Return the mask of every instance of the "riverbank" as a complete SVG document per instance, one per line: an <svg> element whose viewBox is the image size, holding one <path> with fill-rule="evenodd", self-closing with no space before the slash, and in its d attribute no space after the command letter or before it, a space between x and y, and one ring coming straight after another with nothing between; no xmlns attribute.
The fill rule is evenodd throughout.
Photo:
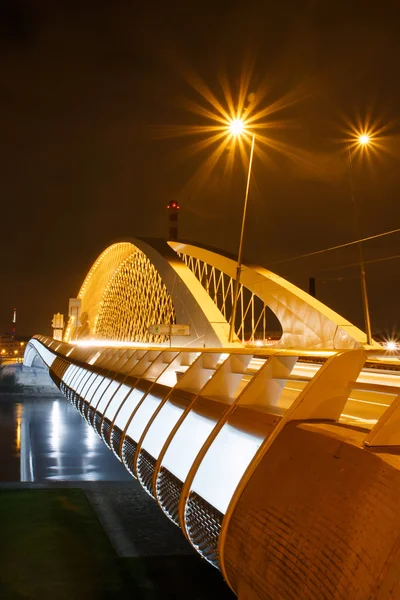
<svg viewBox="0 0 400 600"><path fill-rule="evenodd" d="M7 393L0 391L0 526L4 542L0 551L0 598L7 600L32 599L105 600L120 597L138 600L180 598L231 600L235 597L223 581L221 575L195 552L182 533L160 510L154 501L127 472L54 385L45 370L15 365L6 365L0 371L0 382L7 385Z"/></svg>

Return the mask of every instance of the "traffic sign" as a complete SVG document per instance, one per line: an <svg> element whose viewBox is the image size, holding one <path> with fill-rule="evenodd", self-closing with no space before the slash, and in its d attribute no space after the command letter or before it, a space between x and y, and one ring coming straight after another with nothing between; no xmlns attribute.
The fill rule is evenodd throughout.
<svg viewBox="0 0 400 600"><path fill-rule="evenodd" d="M170 335L170 327L169 325L157 324L152 324L154 325L150 325L147 329L148 332L155 335Z"/></svg>
<svg viewBox="0 0 400 600"><path fill-rule="evenodd" d="M181 324L173 324L175 325L171 325L171 335L178 336L186 336L190 335L190 327L189 325Z"/></svg>
<svg viewBox="0 0 400 600"><path fill-rule="evenodd" d="M190 335L190 326L183 324L174 324L170 325L160 324L153 324L148 327L147 331L152 334L157 335L182 336L186 336Z"/></svg>

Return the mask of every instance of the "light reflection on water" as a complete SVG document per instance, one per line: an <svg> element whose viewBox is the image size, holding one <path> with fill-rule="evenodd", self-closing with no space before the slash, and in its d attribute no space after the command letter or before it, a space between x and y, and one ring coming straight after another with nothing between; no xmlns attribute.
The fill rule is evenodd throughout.
<svg viewBox="0 0 400 600"><path fill-rule="evenodd" d="M19 454L21 445L21 425L23 414L23 404L21 403L16 403L15 406L16 429L16 434L15 443L18 454Z"/></svg>
<svg viewBox="0 0 400 600"><path fill-rule="evenodd" d="M0 450L2 458L0 472L0 481L83 481L87 480L128 481L132 478L94 431L71 405L63 397L31 399L14 401L11 395L6 398L3 394L0 398Z"/></svg>

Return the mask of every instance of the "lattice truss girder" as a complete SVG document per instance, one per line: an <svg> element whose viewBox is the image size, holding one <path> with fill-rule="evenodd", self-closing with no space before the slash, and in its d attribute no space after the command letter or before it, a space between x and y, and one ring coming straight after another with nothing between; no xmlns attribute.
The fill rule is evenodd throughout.
<svg viewBox="0 0 400 600"><path fill-rule="evenodd" d="M191 270L213 300L227 321L230 323L232 315L234 288L234 279L222 271L211 265L195 257L182 253L178 253L180 257ZM261 299L242 284L240 283L235 327L235 331L237 335L243 342L247 339L254 341L257 339L266 339L267 335L267 312L269 308Z"/></svg>
<svg viewBox="0 0 400 600"><path fill-rule="evenodd" d="M165 341L165 336L156 336L147 332L148 326L154 324L172 324L176 322L175 312L172 300L160 275L147 257L142 251L135 249L133 253L122 262L111 277L102 295L92 331L93 335L97 338L109 339L123 341L131 341L151 343L159 343Z"/></svg>
<svg viewBox="0 0 400 600"><path fill-rule="evenodd" d="M110 246L100 255L92 266L84 281L79 293L78 298L82 300L82 312L85 318L84 319L88 327L93 323L99 307L104 287L110 279L110 275L115 272L122 261L132 253L132 244L127 242L114 244ZM84 325L77 323L75 327L71 319L66 329L64 339L67 341L92 332L88 331L84 331Z"/></svg>

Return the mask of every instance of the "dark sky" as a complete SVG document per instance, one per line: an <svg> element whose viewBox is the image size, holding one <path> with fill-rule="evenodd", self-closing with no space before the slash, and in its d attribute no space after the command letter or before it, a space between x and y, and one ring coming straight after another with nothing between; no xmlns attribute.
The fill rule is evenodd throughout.
<svg viewBox="0 0 400 600"><path fill-rule="evenodd" d="M242 77L253 64L249 93L266 88L265 105L290 93L297 101L277 115L287 124L276 132L277 139L293 148L294 159L270 149L268 164L256 155L250 199L245 255L305 288L310 275L317 276L318 297L358 325L363 325L357 268L343 268L358 259L355 247L288 263L278 261L355 239L345 154L339 140L343 138L346 119L354 123L369 116L374 124L387 126L381 148L371 159L354 161L355 188L361 209L361 231L366 236L400 227L400 206L398 195L400 181L399 114L400 14L395 0L367 3L356 0L297 0L230 2L133 2L129 0L42 1L4 0L0 1L1 155L0 331L8 330L14 304L19 309L18 333L48 333L53 312L67 312L68 297L76 295L90 265L107 245L120 238L136 236L166 237L167 231L166 203L174 197L181 201L180 237L236 252L246 175L238 155L232 176L225 175L225 156L201 186L191 179L210 154L208 150L192 155L188 148L197 138L160 136L161 126L202 124L201 119L187 109L192 100L208 105L187 83L194 73L203 79L222 102L221 77L226 74L235 95ZM366 265L374 331L399 329L400 260L394 259ZM366 260L400 254L400 235L393 235L365 245Z"/></svg>

